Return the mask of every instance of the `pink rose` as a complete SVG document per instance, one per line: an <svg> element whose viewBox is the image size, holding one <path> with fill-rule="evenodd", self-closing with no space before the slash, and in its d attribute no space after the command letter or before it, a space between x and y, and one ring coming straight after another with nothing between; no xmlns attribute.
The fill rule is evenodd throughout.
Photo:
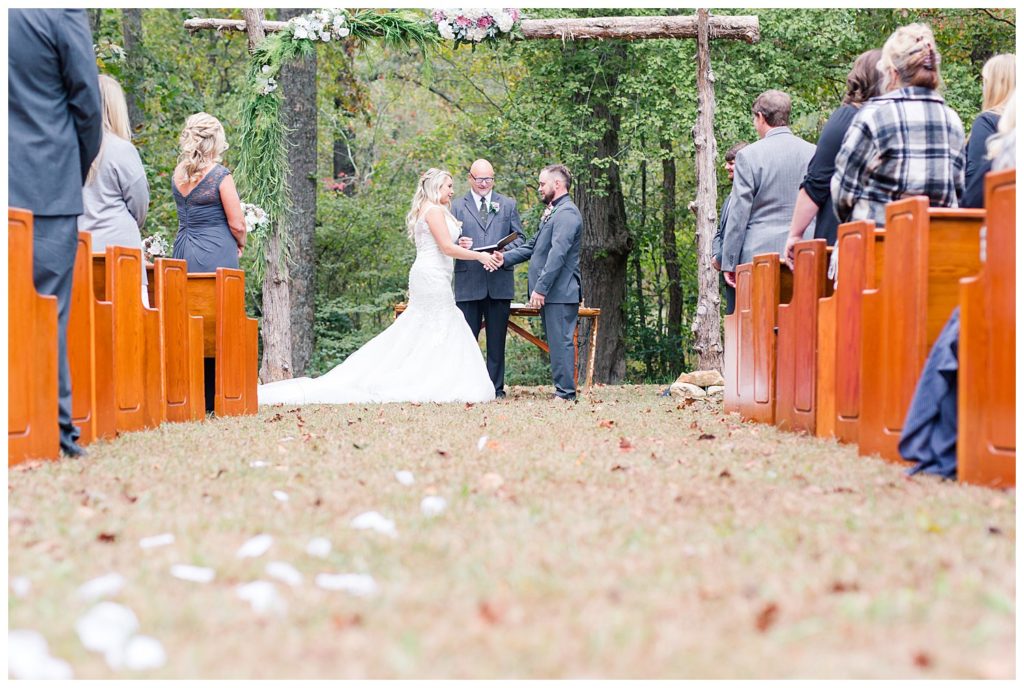
<svg viewBox="0 0 1024 688"><path fill-rule="evenodd" d="M493 18L489 16L484 16L479 18L476 25L480 28L486 28L493 24L494 22Z"/></svg>
<svg viewBox="0 0 1024 688"><path fill-rule="evenodd" d="M507 10L512 18L514 22L519 21L521 15L518 9L513 8L508 10Z"/></svg>
<svg viewBox="0 0 1024 688"><path fill-rule="evenodd" d="M463 27L467 27L472 25L472 21L465 16L459 15L455 20L456 24Z"/></svg>

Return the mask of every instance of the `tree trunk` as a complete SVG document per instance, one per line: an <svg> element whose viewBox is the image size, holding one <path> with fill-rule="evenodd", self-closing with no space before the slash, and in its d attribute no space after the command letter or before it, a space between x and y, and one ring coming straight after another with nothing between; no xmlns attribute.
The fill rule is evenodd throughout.
<svg viewBox="0 0 1024 688"><path fill-rule="evenodd" d="M101 19L103 10L100 7L96 9L88 9L86 10L89 21L92 38L94 44L97 42Z"/></svg>
<svg viewBox="0 0 1024 688"><path fill-rule="evenodd" d="M682 362L682 290L676 233L676 165L671 141L665 140L660 143L665 156L662 161L663 173L663 229L662 240L668 287L669 303L667 319L667 328L668 338L667 365L674 375L679 375Z"/></svg>
<svg viewBox="0 0 1024 688"><path fill-rule="evenodd" d="M288 267L283 259L284 248L281 236L280 220L277 220L269 236L264 252L265 274L262 292L262 320L263 358L259 376L262 383L267 383L292 378L289 289ZM263 11L259 9L247 8L243 10L248 36L250 52L264 40Z"/></svg>
<svg viewBox="0 0 1024 688"><path fill-rule="evenodd" d="M354 133L352 127L344 127L336 136L333 142L332 171L334 180L345 184L342 193L349 197L355 194L355 181L356 169L352 154L352 146L354 139ZM336 98L336 108L340 108L341 104Z"/></svg>
<svg viewBox="0 0 1024 688"><path fill-rule="evenodd" d="M127 77L122 85L125 93L131 130L136 133L143 127L143 113L139 104L137 84L144 68L144 61L142 53L143 45L143 33L141 9L137 8L123 8L122 16L123 46L127 55Z"/></svg>
<svg viewBox="0 0 1024 688"><path fill-rule="evenodd" d="M620 383L624 379L626 370L625 323L625 295L627 280L627 262L633 243L626 221L625 205L618 163L620 149L618 136L619 118L608 106L609 98L590 99L592 118L603 123L604 134L589 159L608 161L607 166L591 164L588 174L579 175L581 182L574 187L574 198L583 216L584 228L581 250L581 269L585 301L592 307L601 308L601 319L598 337L594 377L595 381L610 384ZM614 55L606 64L625 64L626 48L623 43L608 48ZM614 92L617 75L609 70L605 75L610 93Z"/></svg>
<svg viewBox="0 0 1024 688"><path fill-rule="evenodd" d="M711 263L711 245L717 222L716 200L717 196L717 179L715 171L716 143L714 132L714 112L715 108L714 77L710 64L708 10L697 9L698 24L697 77L698 105L697 122L693 130L696 154L697 197L691 208L696 214L696 231L698 266L698 303L691 329L695 336L694 344L700 369L722 369L723 353L718 276Z"/></svg>
<svg viewBox="0 0 1024 688"><path fill-rule="evenodd" d="M637 308L639 315L638 326L641 333L646 330L646 302L643 291L642 252L638 242L634 241L634 247L631 253L635 275ZM646 159L642 159L640 164L641 182L641 198L639 230L641 234L646 231L647 213L647 182L648 172ZM654 377L653 360L653 353L649 345L645 341L643 355L647 379L651 381ZM644 142L641 138L641 148ZM644 341L645 337L640 341Z"/></svg>
<svg viewBox="0 0 1024 688"><path fill-rule="evenodd" d="M296 376L303 376L314 348L315 296L315 225L317 205L316 169L317 165L317 60L315 54L309 58L293 61L282 67L280 78L283 99L282 110L282 122L287 132L287 150L289 170L287 181L290 192L291 207L287 217L287 235L290 239L289 288L292 372ZM278 10L278 17L284 21L307 13L312 10L283 8Z"/></svg>

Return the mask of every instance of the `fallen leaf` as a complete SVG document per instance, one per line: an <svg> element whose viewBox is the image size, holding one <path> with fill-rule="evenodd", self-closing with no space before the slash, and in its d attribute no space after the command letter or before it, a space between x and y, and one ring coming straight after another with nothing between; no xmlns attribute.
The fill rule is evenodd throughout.
<svg viewBox="0 0 1024 688"><path fill-rule="evenodd" d="M859 585L855 582L848 583L841 581L834 581L830 587L830 592L832 593L839 594L849 592L855 592L860 590Z"/></svg>
<svg viewBox="0 0 1024 688"><path fill-rule="evenodd" d="M448 451L439 449L435 452L439 455L446 458L450 457L450 455Z"/></svg>
<svg viewBox="0 0 1024 688"><path fill-rule="evenodd" d="M1003 533L1002 529L996 526L988 526L988 533L991 535L1002 535Z"/></svg>
<svg viewBox="0 0 1024 688"><path fill-rule="evenodd" d="M363 622L363 618L360 614L356 613L351 615L345 614L336 614L331 617L332 624L336 630L340 631L350 627L362 626Z"/></svg>
<svg viewBox="0 0 1024 688"><path fill-rule="evenodd" d="M755 621L755 625L758 631L762 633L766 631L777 622L779 611L779 606L774 602L770 602L763 607L758 613Z"/></svg>
<svg viewBox="0 0 1024 688"><path fill-rule="evenodd" d="M112 543L116 541L117 537L116 533L102 532L97 535L97 541L107 543Z"/></svg>
<svg viewBox="0 0 1024 688"><path fill-rule="evenodd" d="M719 478L726 479L732 478L732 476L729 470L727 469L723 469L718 476Z"/></svg>
<svg viewBox="0 0 1024 688"><path fill-rule="evenodd" d="M634 448L633 444L624 436L620 437L619 448L623 451L632 451Z"/></svg>
<svg viewBox="0 0 1024 688"><path fill-rule="evenodd" d="M712 434L706 433L702 433L698 438L698 440L712 440L716 438L716 436Z"/></svg>
<svg viewBox="0 0 1024 688"><path fill-rule="evenodd" d="M470 409L474 407L476 405L475 404L470 402L466 402L464 408L466 409Z"/></svg>
<svg viewBox="0 0 1024 688"><path fill-rule="evenodd" d="M598 426L605 428L612 428L615 424L614 420L607 419L599 421Z"/></svg>
<svg viewBox="0 0 1024 688"><path fill-rule="evenodd" d="M507 610L507 605L500 605L490 601L485 600L478 603L478 612L482 619L488 623L494 625L499 623Z"/></svg>
<svg viewBox="0 0 1024 688"><path fill-rule="evenodd" d="M282 414L278 413L274 413L276 414L272 417L265 420L266 423L269 423L281 421L283 418Z"/></svg>
<svg viewBox="0 0 1024 688"><path fill-rule="evenodd" d="M610 469L612 472L617 471L627 471L628 467L618 464L616 464Z"/></svg>
<svg viewBox="0 0 1024 688"><path fill-rule="evenodd" d="M927 653L923 651L917 651L913 657L913 662L915 666L922 668L929 668L933 663L931 656Z"/></svg>

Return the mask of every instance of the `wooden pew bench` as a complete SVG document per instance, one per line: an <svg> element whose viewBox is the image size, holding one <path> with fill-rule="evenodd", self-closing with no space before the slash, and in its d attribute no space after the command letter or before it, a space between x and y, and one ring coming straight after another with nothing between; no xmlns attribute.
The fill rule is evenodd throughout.
<svg viewBox="0 0 1024 688"><path fill-rule="evenodd" d="M1015 486L1015 232L1015 169L989 173L986 177L986 231L984 261L977 276L960 279L960 321L958 393L957 477L961 481L988 486L1006 488Z"/></svg>
<svg viewBox="0 0 1024 688"><path fill-rule="evenodd" d="M827 279L828 248L824 239L797 242L794 247L792 297L789 302L778 305L777 367L775 424L782 429L812 433L816 431L818 395L817 379L819 358L818 341L818 317L819 301L831 291L831 281Z"/></svg>
<svg viewBox="0 0 1024 688"><path fill-rule="evenodd" d="M42 296L35 289L33 275L33 216L30 211L9 207L8 266L8 464L12 466L28 459L39 458L54 459L59 456L58 391L57 300L55 296Z"/></svg>
<svg viewBox="0 0 1024 688"><path fill-rule="evenodd" d="M860 417L860 373L862 338L862 315L861 302L864 290L876 288L876 269L884 255L885 232L869 221L858 221L839 225L837 240L839 255L837 274L838 285L832 294L821 299L819 303L818 327L817 416L815 434L820 437L835 437L843 442L856 443Z"/></svg>
<svg viewBox="0 0 1024 688"><path fill-rule="evenodd" d="M927 197L918 196L887 204L886 247L881 281L877 290L865 292L862 297L861 405L858 444L861 455L877 454L892 461L901 461L898 444L907 411L930 348L959 300L959 279L977 274L979 267L979 231L985 215L985 210L929 208Z"/></svg>
<svg viewBox="0 0 1024 688"><path fill-rule="evenodd" d="M726 316L726 362L723 368L726 381L725 403L727 411L738 410L744 418L764 423L775 423L777 344L778 307L782 303L789 303L793 293L793 274L782 262L778 253L755 256L751 264L737 266L736 308L732 316Z"/></svg>

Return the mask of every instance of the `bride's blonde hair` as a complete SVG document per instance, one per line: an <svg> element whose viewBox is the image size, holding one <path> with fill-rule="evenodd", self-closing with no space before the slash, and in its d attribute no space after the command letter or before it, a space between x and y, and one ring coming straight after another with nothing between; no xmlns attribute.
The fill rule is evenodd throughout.
<svg viewBox="0 0 1024 688"><path fill-rule="evenodd" d="M451 214L448 206L441 201L440 197L442 185L448 180L453 178L449 172L436 168L431 168L422 174L418 182L416 190L412 199L411 208L406 218L408 236L411 240L414 235L414 228L426 206L437 205L442 208L446 216L461 225Z"/></svg>

